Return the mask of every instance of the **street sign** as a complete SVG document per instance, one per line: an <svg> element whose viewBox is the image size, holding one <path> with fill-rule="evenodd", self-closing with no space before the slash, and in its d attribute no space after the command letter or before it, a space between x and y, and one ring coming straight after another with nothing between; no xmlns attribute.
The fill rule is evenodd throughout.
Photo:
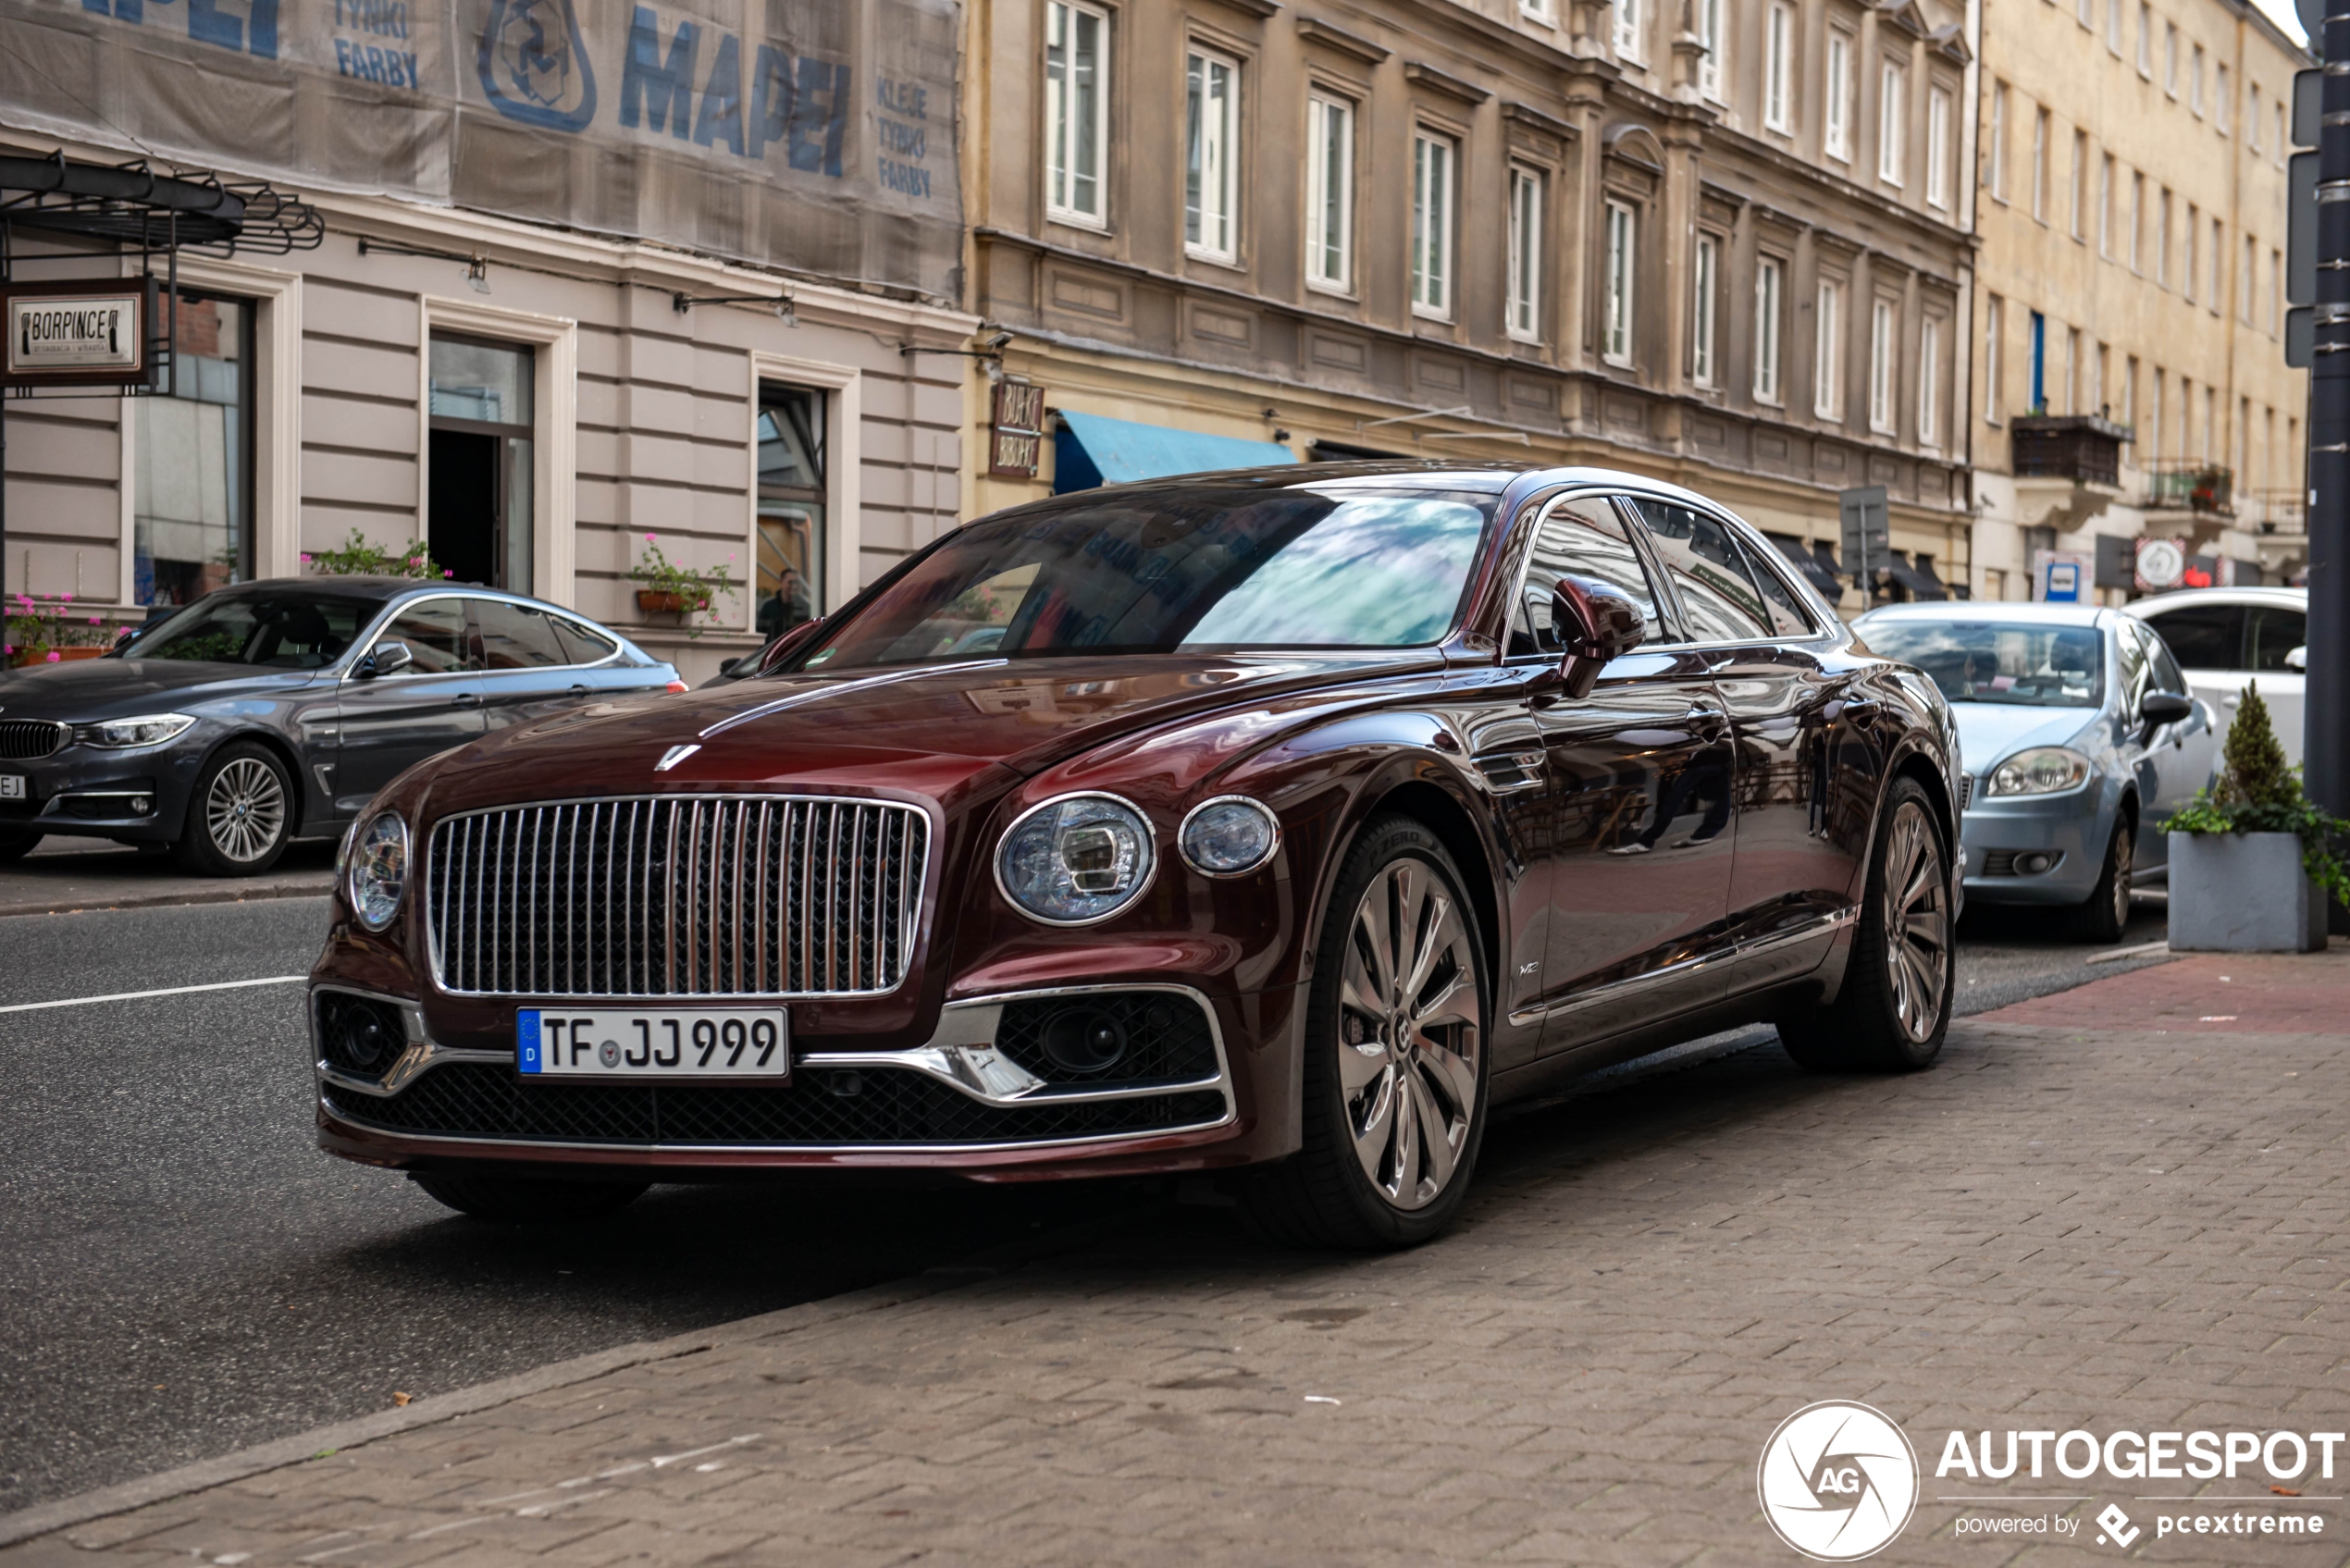
<svg viewBox="0 0 2350 1568"><path fill-rule="evenodd" d="M2317 195L2319 153L2313 151L2297 151L2291 154L2288 167L2286 300L2292 305L2308 305L2316 302L2319 217Z"/></svg>
<svg viewBox="0 0 2350 1568"><path fill-rule="evenodd" d="M1006 379L996 386L990 447L989 474L996 476L1034 478L1038 473L1043 425L1045 389L1040 386L1019 379Z"/></svg>
<svg viewBox="0 0 2350 1568"><path fill-rule="evenodd" d="M2284 358L2289 368L2308 369L2313 367L2315 340L2314 306L2303 305L2289 308L2285 314L2284 331Z"/></svg>
<svg viewBox="0 0 2350 1568"><path fill-rule="evenodd" d="M2075 603L2082 601L2085 576L2084 562L2079 555L2041 549L2035 551L2035 597L2043 602Z"/></svg>
<svg viewBox="0 0 2350 1568"><path fill-rule="evenodd" d="M1853 571L1861 570L1856 558L1865 554L1881 565L1890 547L1886 488L1881 485L1844 489L1839 495L1843 559Z"/></svg>
<svg viewBox="0 0 2350 1568"><path fill-rule="evenodd" d="M2324 21L2326 13L2325 0L2294 0L2294 11L2309 40L2312 53L2321 54L2325 31Z"/></svg>
<svg viewBox="0 0 2350 1568"><path fill-rule="evenodd" d="M2296 72L2294 82L2290 134L2293 145L2315 149L2319 143L2323 68L2310 68ZM2312 33L2313 40L2319 35Z"/></svg>
<svg viewBox="0 0 2350 1568"><path fill-rule="evenodd" d="M2152 537L2135 539L2134 586L2142 592L2166 591L2180 586L2187 575L2188 560L2184 540L2172 537Z"/></svg>

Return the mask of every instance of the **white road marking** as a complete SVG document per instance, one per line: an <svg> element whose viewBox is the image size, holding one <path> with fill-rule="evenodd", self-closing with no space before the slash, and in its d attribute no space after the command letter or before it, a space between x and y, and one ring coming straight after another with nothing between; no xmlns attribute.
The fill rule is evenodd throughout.
<svg viewBox="0 0 2350 1568"><path fill-rule="evenodd" d="M209 983L23 1004L0 1006L0 1014L13 1013L199 993L216 992L307 982L308 975L289 975L235 982Z"/></svg>

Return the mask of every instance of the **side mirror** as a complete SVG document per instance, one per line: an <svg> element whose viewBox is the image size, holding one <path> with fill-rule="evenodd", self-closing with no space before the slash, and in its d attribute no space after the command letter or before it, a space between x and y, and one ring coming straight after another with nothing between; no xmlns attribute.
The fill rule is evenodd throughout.
<svg viewBox="0 0 2350 1568"><path fill-rule="evenodd" d="M114 646L118 648L130 643L139 636L140 628L125 626L118 630Z"/></svg>
<svg viewBox="0 0 2350 1568"><path fill-rule="evenodd" d="M411 648L403 642L394 639L378 643L359 663L353 673L361 679L372 679L394 673L410 666L414 657Z"/></svg>
<svg viewBox="0 0 2350 1568"><path fill-rule="evenodd" d="M2283 664L2290 670L2306 673L2307 661L2307 651L2306 646L2299 646L2289 650L2283 657Z"/></svg>
<svg viewBox="0 0 2350 1568"><path fill-rule="evenodd" d="M757 655L755 661L748 658L738 662L754 667L742 670L745 675L761 675L772 672L813 638L823 624L824 617L820 616L798 623L780 634Z"/></svg>
<svg viewBox="0 0 2350 1568"><path fill-rule="evenodd" d="M2140 701L2139 711L2141 719L2149 729L2181 722L2190 717L2195 711L2195 701L2188 696L2162 691L2153 691L2146 694Z"/></svg>
<svg viewBox="0 0 2350 1568"><path fill-rule="evenodd" d="M1646 635L1645 617L1639 607L1610 585L1579 574L1561 577L1553 586L1552 623L1566 646L1555 678L1567 696L1579 700L1588 696L1604 665L1639 646Z"/></svg>

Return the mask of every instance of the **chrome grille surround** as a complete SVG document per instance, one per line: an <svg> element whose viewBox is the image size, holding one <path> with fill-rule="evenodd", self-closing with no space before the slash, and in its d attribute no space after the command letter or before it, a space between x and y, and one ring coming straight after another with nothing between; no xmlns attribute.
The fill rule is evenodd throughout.
<svg viewBox="0 0 2350 1568"><path fill-rule="evenodd" d="M639 998L881 996L901 985L910 966L927 875L930 823L922 809L895 801L808 796L681 794L547 802L463 812L434 824L419 878L435 982L446 994Z"/></svg>
<svg viewBox="0 0 2350 1568"><path fill-rule="evenodd" d="M63 747L71 735L71 726L63 722L42 720L0 720L0 760L34 760L50 756Z"/></svg>

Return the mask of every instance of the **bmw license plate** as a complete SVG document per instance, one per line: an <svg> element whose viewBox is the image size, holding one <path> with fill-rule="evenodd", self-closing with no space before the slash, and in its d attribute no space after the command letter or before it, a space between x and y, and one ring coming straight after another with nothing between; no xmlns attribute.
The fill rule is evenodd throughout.
<svg viewBox="0 0 2350 1568"><path fill-rule="evenodd" d="M744 1080L778 1083L789 1078L788 1014L782 1008L642 1010L561 1010L550 1008L517 1010L517 1070L524 1076L569 1079Z"/></svg>
<svg viewBox="0 0 2350 1568"><path fill-rule="evenodd" d="M0 799L10 799L20 800L27 797L27 780L25 776L17 774L0 774Z"/></svg>

